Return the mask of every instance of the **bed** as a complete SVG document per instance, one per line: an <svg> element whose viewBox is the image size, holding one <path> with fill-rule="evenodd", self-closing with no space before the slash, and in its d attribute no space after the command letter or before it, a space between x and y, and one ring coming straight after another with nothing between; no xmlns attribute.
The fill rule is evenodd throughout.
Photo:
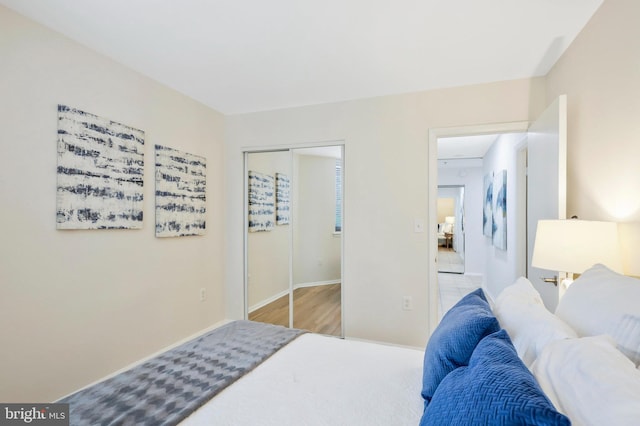
<svg viewBox="0 0 640 426"><path fill-rule="evenodd" d="M617 425L637 424L640 417L640 310L640 280L619 275L598 264L584 274L569 288L554 314L546 310L535 288L523 277L501 292L495 301L488 302L481 288L467 295L444 315L424 350L341 339L247 321L235 321L94 386L82 390L58 402L70 404L70 424L295 425L419 425L490 424L600 425L612 422Z"/></svg>

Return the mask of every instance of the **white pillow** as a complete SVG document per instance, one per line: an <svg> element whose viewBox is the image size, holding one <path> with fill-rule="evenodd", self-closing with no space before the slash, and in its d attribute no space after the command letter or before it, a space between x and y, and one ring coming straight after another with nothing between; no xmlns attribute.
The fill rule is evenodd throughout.
<svg viewBox="0 0 640 426"><path fill-rule="evenodd" d="M603 335L576 339L568 339L551 343L542 352L531 368L533 373L541 387L557 409L568 416L574 426L585 425L638 425L640 417L640 372L631 361L615 348L615 343L610 336Z"/></svg>
<svg viewBox="0 0 640 426"><path fill-rule="evenodd" d="M505 288L500 292L499 297L504 297L515 298L523 300L528 300L533 303L543 304L542 298L531 282L525 277L520 277L513 283Z"/></svg>
<svg viewBox="0 0 640 426"><path fill-rule="evenodd" d="M581 336L590 336L602 334L608 334L614 338L619 350L632 360L636 365L640 364L640 280L619 274L602 265L596 265L583 273L569 288L559 303L555 314L569 324Z"/></svg>
<svg viewBox="0 0 640 426"><path fill-rule="evenodd" d="M548 343L558 340L578 337L573 329L546 309L539 294L528 279L521 277L515 283L502 290L495 302L493 309L500 324L509 334L519 356L528 368Z"/></svg>

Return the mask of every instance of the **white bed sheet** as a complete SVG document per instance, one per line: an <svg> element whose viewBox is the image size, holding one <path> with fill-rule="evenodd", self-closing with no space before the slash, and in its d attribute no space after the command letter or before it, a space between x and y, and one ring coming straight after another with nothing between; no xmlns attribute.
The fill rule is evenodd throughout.
<svg viewBox="0 0 640 426"><path fill-rule="evenodd" d="M304 334L280 350L262 364L226 389L186 419L180 424L189 426L210 425L310 425L418 425L423 411L423 401L420 394L422 383L423 351L407 348L357 341L353 341L312 334Z"/></svg>

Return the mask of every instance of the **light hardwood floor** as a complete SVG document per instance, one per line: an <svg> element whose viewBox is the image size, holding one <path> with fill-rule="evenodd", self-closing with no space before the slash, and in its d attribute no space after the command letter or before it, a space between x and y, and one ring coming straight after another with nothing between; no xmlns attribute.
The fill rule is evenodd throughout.
<svg viewBox="0 0 640 426"><path fill-rule="evenodd" d="M333 284L295 289L293 294L294 302L294 327L322 334L341 336L341 284ZM287 326L289 325L289 295L282 297L267 305L250 313L249 320Z"/></svg>

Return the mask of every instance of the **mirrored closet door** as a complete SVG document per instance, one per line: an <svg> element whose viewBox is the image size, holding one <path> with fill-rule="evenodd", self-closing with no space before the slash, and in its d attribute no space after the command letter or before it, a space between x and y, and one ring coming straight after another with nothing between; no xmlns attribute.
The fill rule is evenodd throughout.
<svg viewBox="0 0 640 426"><path fill-rule="evenodd" d="M341 145L310 148L299 148L266 152L247 152L245 158L246 196L246 253L245 257L246 277L247 319L299 328L322 334L342 336L342 212L342 193L343 158Z"/></svg>
<svg viewBox="0 0 640 426"><path fill-rule="evenodd" d="M291 164L289 151L249 153L246 158L246 180L248 184L248 219L246 241L246 290L249 319L288 327L290 323L290 271L291 267L290 238L290 225L276 220L276 177L280 180L291 175Z"/></svg>

